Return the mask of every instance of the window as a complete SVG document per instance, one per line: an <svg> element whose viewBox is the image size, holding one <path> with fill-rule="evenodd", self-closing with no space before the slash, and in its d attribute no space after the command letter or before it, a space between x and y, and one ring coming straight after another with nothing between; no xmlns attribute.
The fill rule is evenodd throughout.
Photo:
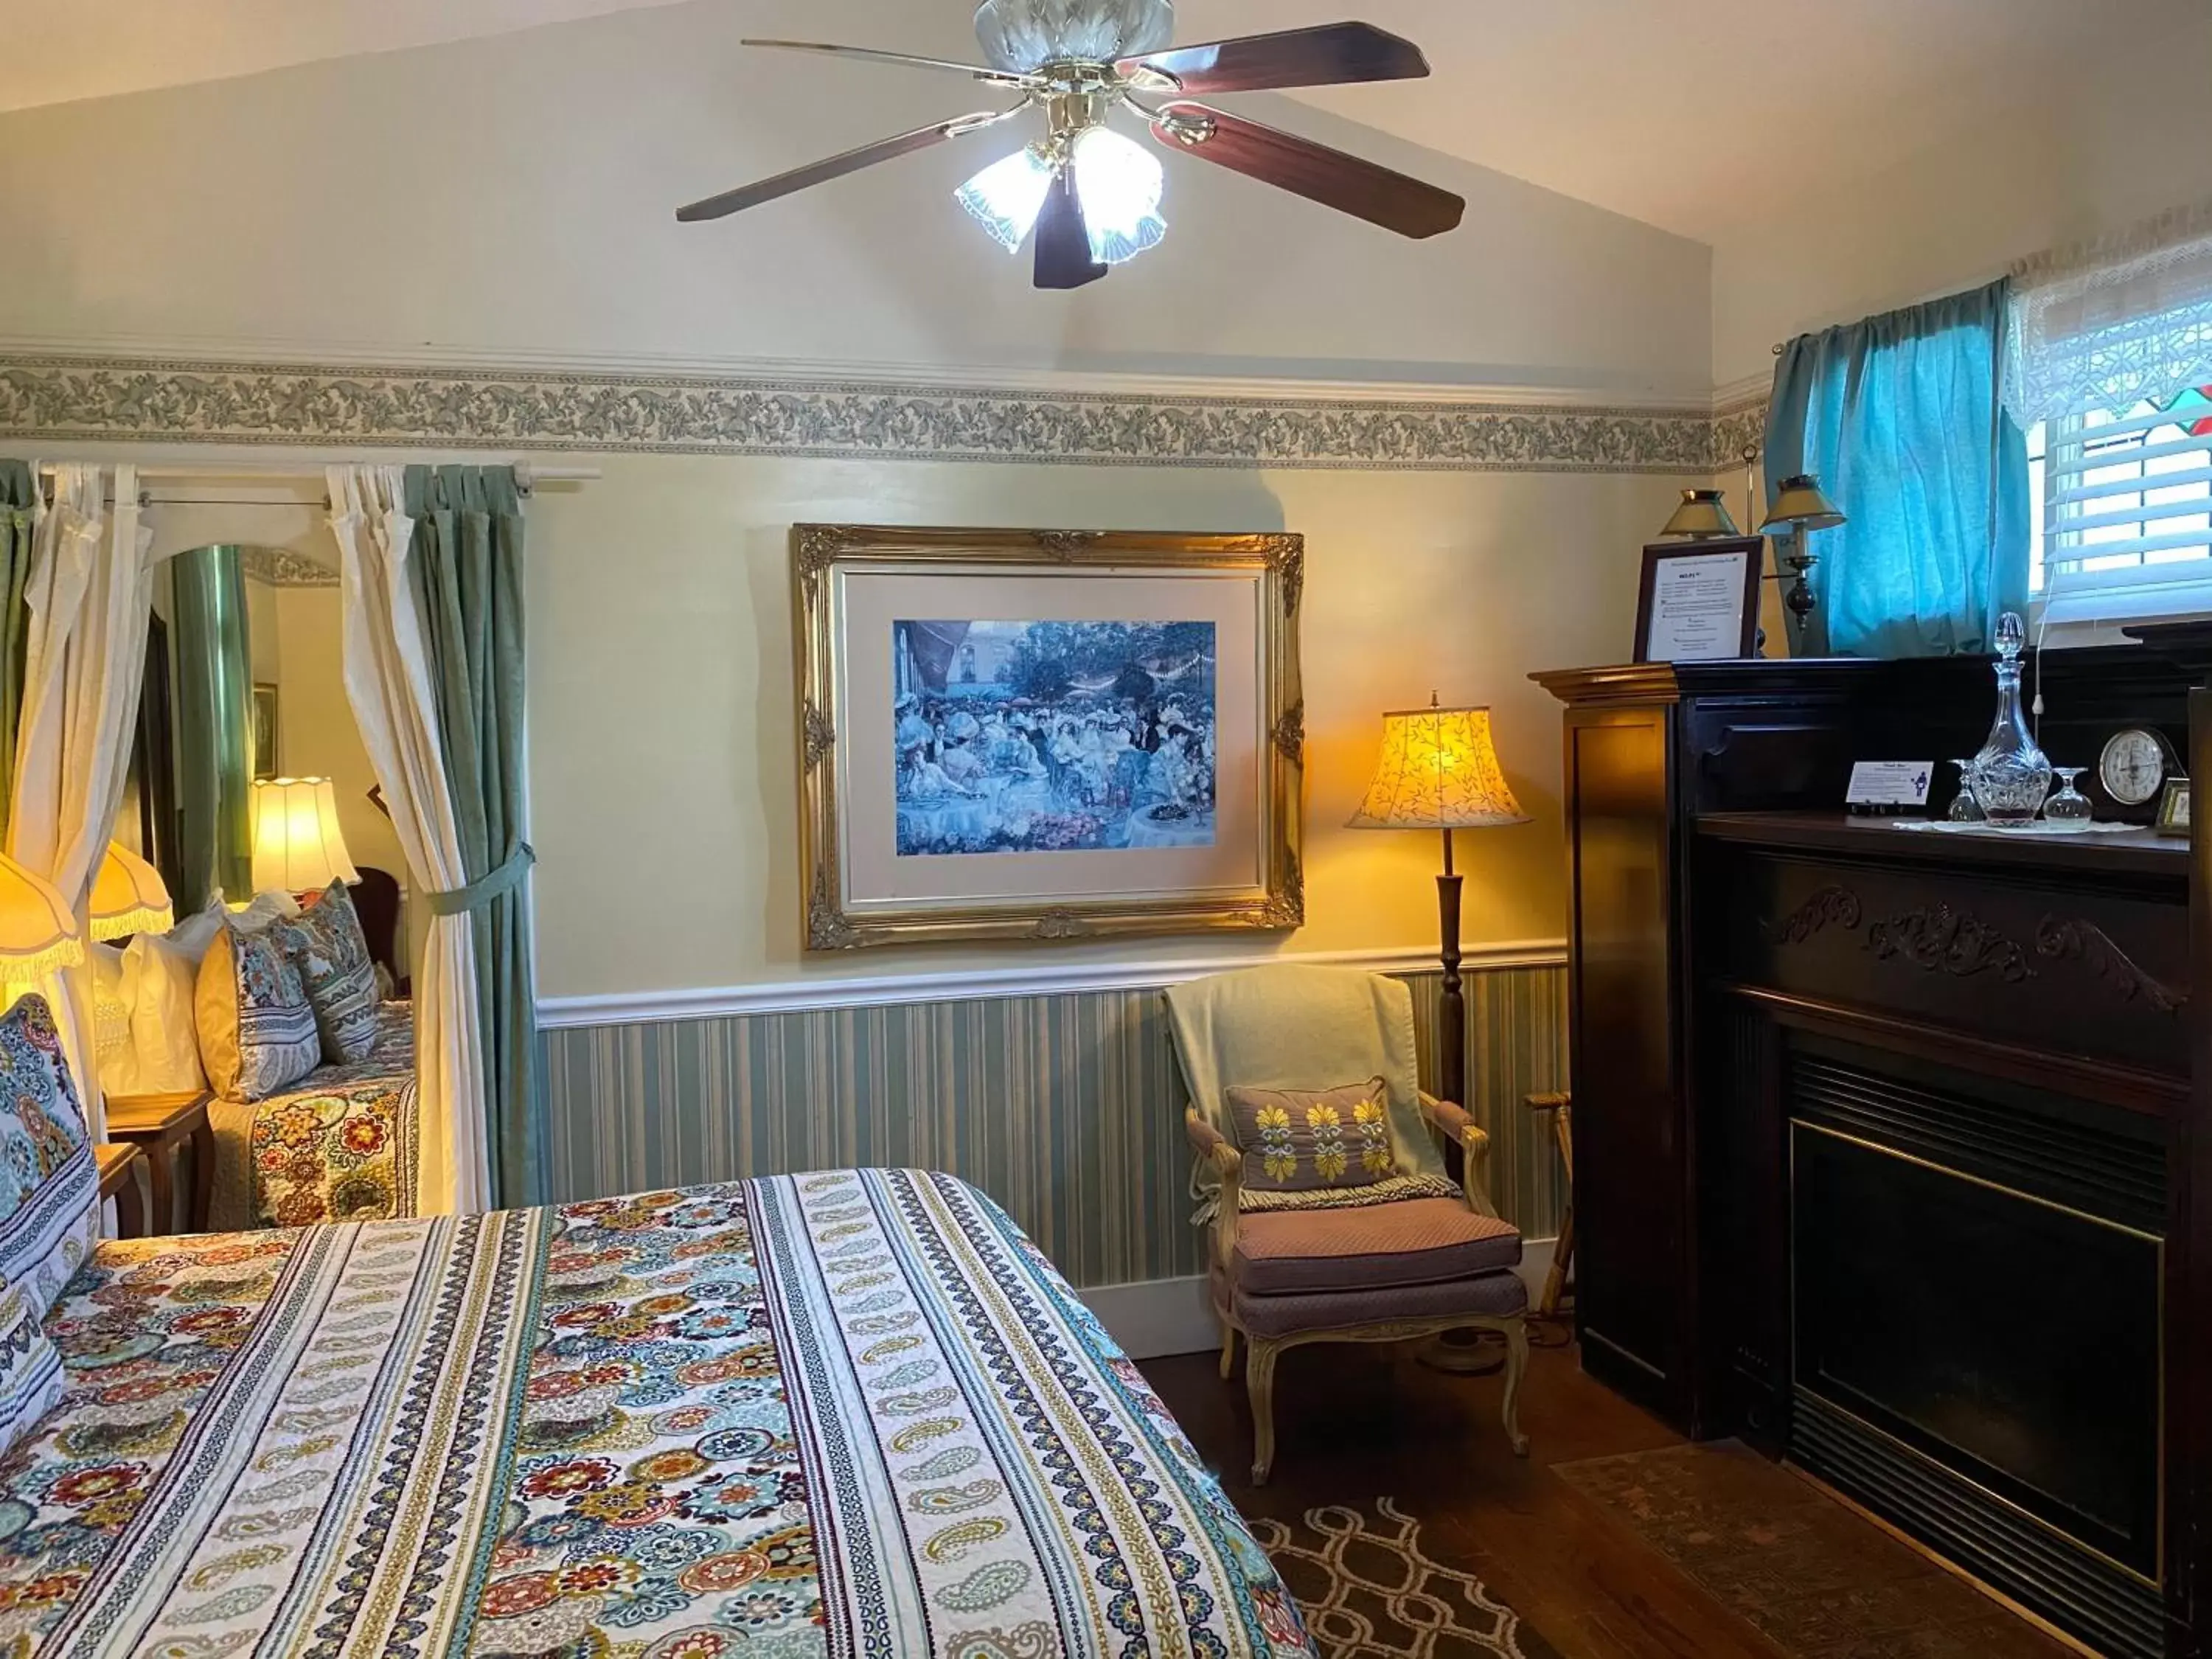
<svg viewBox="0 0 2212 1659"><path fill-rule="evenodd" d="M2037 425L2029 438L2033 514L2033 587L2053 622L2114 621L2212 610L2212 387L2190 389L2163 401L2140 401L2121 412L2092 410Z"/></svg>

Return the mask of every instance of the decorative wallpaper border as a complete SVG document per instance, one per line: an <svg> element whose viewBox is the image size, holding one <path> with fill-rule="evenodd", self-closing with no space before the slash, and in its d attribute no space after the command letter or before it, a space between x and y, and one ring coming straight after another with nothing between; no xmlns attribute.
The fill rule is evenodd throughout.
<svg viewBox="0 0 2212 1659"><path fill-rule="evenodd" d="M287 550L249 546L241 550L241 562L246 576L271 586L313 589L337 589L343 585L340 572Z"/></svg>
<svg viewBox="0 0 2212 1659"><path fill-rule="evenodd" d="M18 356L0 364L0 439L401 447L1226 468L1705 475L1718 469L1715 418L1710 410L1017 392L862 382Z"/></svg>

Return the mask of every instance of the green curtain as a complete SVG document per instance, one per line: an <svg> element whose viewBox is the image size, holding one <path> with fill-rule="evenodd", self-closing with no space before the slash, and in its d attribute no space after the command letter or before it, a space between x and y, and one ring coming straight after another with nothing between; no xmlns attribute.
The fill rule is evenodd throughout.
<svg viewBox="0 0 2212 1659"><path fill-rule="evenodd" d="M12 799L18 732L23 695L28 617L24 594L32 558L33 515L37 502L38 480L27 462L0 459L0 838L3 838Z"/></svg>
<svg viewBox="0 0 2212 1659"><path fill-rule="evenodd" d="M173 895L179 917L197 913L218 895L242 902L253 893L252 852L252 716L249 604L240 548L210 545L180 555L173 561L178 706L177 739L179 763L179 889Z"/></svg>
<svg viewBox="0 0 2212 1659"><path fill-rule="evenodd" d="M431 899L433 910L472 915L477 965L479 1011L487 1071L487 1146L495 1206L516 1206L546 1202L544 1139L536 1118L534 990L526 885L532 854L523 836L525 647L523 573L525 532L520 495L513 470L415 466L405 473L405 513L416 522L408 565L427 636L447 772L470 889Z"/></svg>

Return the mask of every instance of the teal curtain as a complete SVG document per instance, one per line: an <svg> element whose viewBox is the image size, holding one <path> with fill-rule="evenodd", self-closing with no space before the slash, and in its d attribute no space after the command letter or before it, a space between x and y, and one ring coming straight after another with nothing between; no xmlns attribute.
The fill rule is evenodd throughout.
<svg viewBox="0 0 2212 1659"><path fill-rule="evenodd" d="M24 594L32 558L33 517L37 504L38 481L29 465L18 460L0 460L0 838L3 838L12 799L18 733L24 688L26 650L29 618Z"/></svg>
<svg viewBox="0 0 2212 1659"><path fill-rule="evenodd" d="M405 512L416 523L408 566L425 628L448 781L470 889L430 900L433 909L472 915L477 965L479 1014L487 1070L487 1144L495 1205L508 1208L546 1201L545 1148L533 1079L535 1055L534 989L526 884L532 854L524 839L524 520L520 495L513 470L415 466L405 473Z"/></svg>
<svg viewBox="0 0 2212 1659"><path fill-rule="evenodd" d="M1899 658L1988 652L2003 611L2027 609L2030 571L2028 469L2024 436L2003 410L1999 382L2010 288L2004 283L1799 338L1785 348L1769 414L1765 463L1770 501L1788 476L1814 473L1850 523L1814 534L1808 548L1820 561L1811 579L1820 605L1797 654Z"/></svg>

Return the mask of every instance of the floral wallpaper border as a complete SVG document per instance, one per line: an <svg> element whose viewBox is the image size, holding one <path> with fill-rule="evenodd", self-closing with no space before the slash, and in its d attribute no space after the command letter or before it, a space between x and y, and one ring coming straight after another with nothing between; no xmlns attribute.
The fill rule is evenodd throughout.
<svg viewBox="0 0 2212 1659"><path fill-rule="evenodd" d="M386 446L1199 467L1705 474L1720 465L1711 411L1006 392L882 384L530 371L438 369L24 356L0 362L0 436L8 439Z"/></svg>

